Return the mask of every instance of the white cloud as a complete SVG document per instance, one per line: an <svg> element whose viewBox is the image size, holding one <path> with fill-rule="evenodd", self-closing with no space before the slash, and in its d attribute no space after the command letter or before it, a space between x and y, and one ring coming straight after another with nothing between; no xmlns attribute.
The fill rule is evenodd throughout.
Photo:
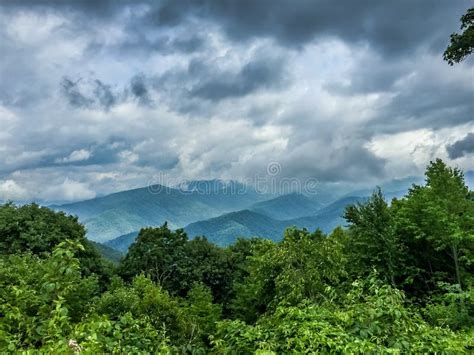
<svg viewBox="0 0 474 355"><path fill-rule="evenodd" d="M92 155L90 151L85 149L79 149L81 150L76 150L71 153L68 157L63 158L59 158L54 161L57 163L67 163L83 161L88 160L91 156Z"/></svg>
<svg viewBox="0 0 474 355"><path fill-rule="evenodd" d="M455 142L465 136L465 132L474 132L474 124L467 124L458 126L445 128L440 130L422 129L392 134L384 134L373 137L365 146L377 156L388 161L386 168L390 176L396 177L403 177L412 174L422 174L429 161L440 158L453 165L468 170L473 168L472 162L468 157L464 157L455 161L451 160L446 150L446 146Z"/></svg>
<svg viewBox="0 0 474 355"><path fill-rule="evenodd" d="M88 184L72 180L66 178L61 184L48 186L38 195L45 200L61 200L72 201L90 199L95 197L96 193L90 189Z"/></svg>
<svg viewBox="0 0 474 355"><path fill-rule="evenodd" d="M28 191L13 180L9 179L7 180L0 180L0 200L24 200L29 198Z"/></svg>

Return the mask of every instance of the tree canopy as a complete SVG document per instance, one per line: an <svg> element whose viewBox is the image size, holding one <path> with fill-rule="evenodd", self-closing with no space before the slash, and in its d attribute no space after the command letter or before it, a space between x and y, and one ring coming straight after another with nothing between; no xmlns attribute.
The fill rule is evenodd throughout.
<svg viewBox="0 0 474 355"><path fill-rule="evenodd" d="M470 8L461 18L461 30L465 30L461 34L453 33L450 39L450 43L444 53L444 58L450 65L454 65L454 63L458 63L465 59L469 55L473 52L474 48L474 8Z"/></svg>

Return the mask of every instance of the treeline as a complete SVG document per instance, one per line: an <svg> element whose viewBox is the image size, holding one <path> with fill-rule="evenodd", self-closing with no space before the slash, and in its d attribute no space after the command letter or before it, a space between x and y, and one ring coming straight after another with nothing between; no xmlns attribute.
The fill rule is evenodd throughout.
<svg viewBox="0 0 474 355"><path fill-rule="evenodd" d="M330 235L291 228L286 231L281 242L277 243L264 239L240 239L228 248L220 248L202 237L189 240L182 230L172 231L166 226L142 229L137 239L119 265L115 266L103 259L85 237L84 227L75 218L34 205L16 206L12 203L0 206L0 351L40 350L45 352L98 353L147 352L170 353L248 353L327 352L346 353L379 352L468 353L474 351L474 194L465 185L462 172L438 160L427 166L425 186L413 186L405 197L387 204L379 189L365 202L346 207L347 228L337 228Z"/></svg>

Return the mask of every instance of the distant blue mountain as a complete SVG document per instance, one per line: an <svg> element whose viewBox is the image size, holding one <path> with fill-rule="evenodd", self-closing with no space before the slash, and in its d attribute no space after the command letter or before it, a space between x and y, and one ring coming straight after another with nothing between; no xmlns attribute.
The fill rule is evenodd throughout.
<svg viewBox="0 0 474 355"><path fill-rule="evenodd" d="M285 229L291 226L295 226L301 228L306 228L313 231L319 228L326 233L331 232L336 226L344 224L343 214L346 206L352 204L366 200L362 197L346 197L335 202L320 210L314 215L299 218L284 220L278 220L262 214L256 211L246 210L225 214L221 216L203 221L192 223L184 228L190 238L203 235L213 242L219 245L227 245L232 243L239 237L250 237L255 236L262 237L274 240L280 240Z"/></svg>
<svg viewBox="0 0 474 355"><path fill-rule="evenodd" d="M184 228L190 238L198 236L205 236L210 241L218 245L224 246L234 243L238 237L250 237L257 236L277 240L281 239L281 235L286 226L286 222L277 220L253 211L247 210L232 212L221 216L198 222L192 223Z"/></svg>
<svg viewBox="0 0 474 355"><path fill-rule="evenodd" d="M301 194L294 193L281 196L254 204L248 209L267 216L277 220L286 220L315 214L322 206L320 202L311 199Z"/></svg>
<svg viewBox="0 0 474 355"><path fill-rule="evenodd" d="M286 228L293 226L313 231L319 228L326 233L330 233L335 227L346 225L343 217L344 211L347 205L363 202L368 197L352 196L346 196L318 210L318 205L306 197L296 194L290 194L254 204L248 209L223 214L219 216L191 223L184 228L190 238L198 236L206 236L210 241L222 246L231 244L239 237L262 237L277 241L281 239ZM108 246L125 253L129 246L135 240L139 230L126 234L104 243ZM317 209L314 213L304 216L300 216L293 218L281 218L286 216L297 215L308 210ZM304 207L295 207L299 201ZM293 207L296 211L292 212Z"/></svg>
<svg viewBox="0 0 474 355"><path fill-rule="evenodd" d="M129 247L135 240L138 235L139 231L133 231L135 232L128 233L120 236L111 240L104 242L103 244L108 247L116 250L123 253L126 253Z"/></svg>
<svg viewBox="0 0 474 355"><path fill-rule="evenodd" d="M89 239L100 242L104 242L125 234L133 232L147 226L160 226L167 220L171 228L177 228L182 227L192 222L217 216L224 213L247 208L255 203L272 197L260 194L250 188L246 188L234 182L224 183L219 187L217 180L195 182L190 185L200 188L172 188L158 185L125 191L85 201L57 206L53 206L54 209L78 216L80 221L86 225Z"/></svg>
<svg viewBox="0 0 474 355"><path fill-rule="evenodd" d="M316 194L306 195L295 193L279 196L259 194L252 188L235 181L211 180L187 181L173 188L158 185L121 192L85 201L53 207L79 217L80 221L86 225L89 239L101 242L124 253L133 241L141 228L149 226L158 226L167 221L171 228L185 228L190 237L205 235L210 239L222 245L230 244L238 236L260 236L278 240L286 227L293 225L312 230L320 228L325 232L329 232L338 225L346 223L342 217L345 206L362 200L371 194L374 189L360 189L347 194L348 187L335 184L331 190L329 185L322 185ZM382 183L381 187L387 200L403 197L413 183L423 184L423 177L409 177ZM467 171L465 175L466 182L471 188L474 184L474 171Z"/></svg>
<svg viewBox="0 0 474 355"><path fill-rule="evenodd" d="M315 230L318 228L324 232L329 233L338 226L345 226L345 220L343 216L346 206L367 200L365 197L348 196L338 200L322 209L318 211L316 215L303 217L289 221L291 224L301 228L305 228L309 230Z"/></svg>

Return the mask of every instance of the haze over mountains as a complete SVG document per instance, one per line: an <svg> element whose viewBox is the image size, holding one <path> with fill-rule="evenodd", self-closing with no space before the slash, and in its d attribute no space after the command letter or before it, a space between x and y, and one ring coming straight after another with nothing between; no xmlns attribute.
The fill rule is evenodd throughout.
<svg viewBox="0 0 474 355"><path fill-rule="evenodd" d="M362 201L363 197L344 197L323 208L319 203L301 194L292 193L254 204L246 209L223 214L217 217L195 222L184 227L189 237L206 236L208 240L222 246L232 244L237 238L242 236L246 237L261 236L277 241L281 238L285 229L291 226L296 226L313 230L319 228L326 232L330 232L334 227L345 224L342 216L345 205ZM138 234L138 230L105 242L106 245L120 251L125 252Z"/></svg>
<svg viewBox="0 0 474 355"><path fill-rule="evenodd" d="M224 213L245 208L256 202L266 199L264 195L258 194L255 190L244 188L234 181L224 185L217 180L211 180L199 185L195 182L188 188L173 188L157 185L115 193L110 195L89 200L58 206L51 207L79 217L80 221L86 225L89 238L95 241L104 242L130 232L136 231L143 227L162 225L166 220L171 228L179 228L193 222L217 216Z"/></svg>
<svg viewBox="0 0 474 355"><path fill-rule="evenodd" d="M270 215L283 215L278 208L279 204L274 201L283 199L289 202L290 206L300 201L305 198L303 195L292 194L268 201L266 210L261 208L261 203L257 204L257 208L240 211L227 214L204 221L193 223L184 228L190 237L204 235L211 241L219 245L225 245L233 243L238 236L264 236L270 239L277 241L281 239L285 229L291 226L313 230L319 228L325 232L328 233L338 225L345 225L342 216L346 205L364 200L364 197L345 197L336 201L328 206L319 210L315 210L310 205L306 213L299 207L300 215L290 219L286 218L280 219L271 218Z"/></svg>
<svg viewBox="0 0 474 355"><path fill-rule="evenodd" d="M51 207L77 216L86 227L91 240L104 244L118 251L125 252L142 227L159 226L166 222L172 228L184 228L190 237L204 235L211 241L220 245L228 245L241 236L246 237L259 236L276 240L280 239L284 230L291 225L312 230L319 228L328 233L338 225L344 225L343 212L346 205L361 201L372 193L373 188L360 188L351 191L349 186L331 186L321 185L316 194L291 193L287 194L265 193L235 181L209 180L200 180L187 182L174 188L158 185L124 191L84 201ZM423 178L409 177L405 179L390 181L381 185L387 200L404 195L412 183L423 183ZM466 176L467 183L472 185L474 174L467 171Z"/></svg>

